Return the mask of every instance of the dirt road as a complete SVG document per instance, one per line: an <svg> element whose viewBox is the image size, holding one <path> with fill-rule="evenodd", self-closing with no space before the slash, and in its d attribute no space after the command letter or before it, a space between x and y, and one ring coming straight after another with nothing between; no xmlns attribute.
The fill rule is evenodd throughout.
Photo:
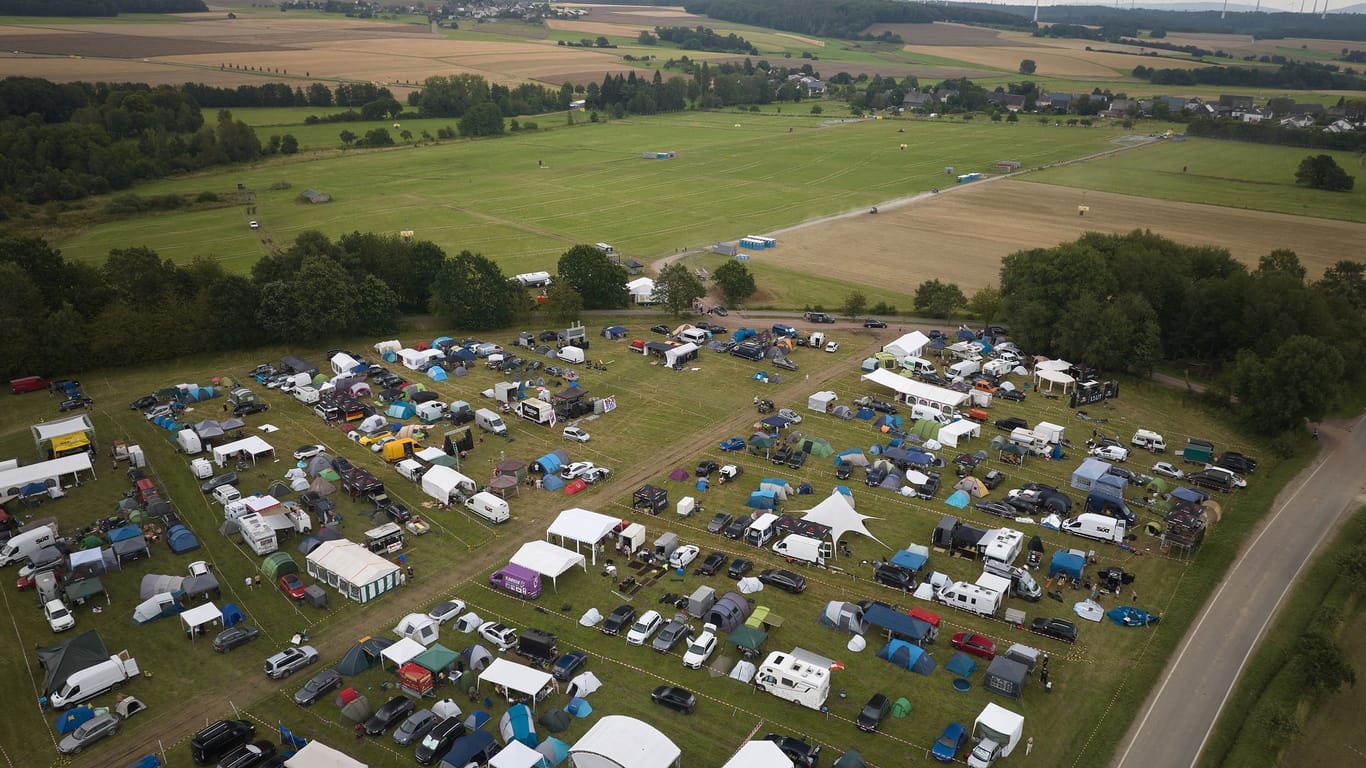
<svg viewBox="0 0 1366 768"><path fill-rule="evenodd" d="M1298 576L1343 519L1366 500L1361 469L1366 463L1366 416L1350 422L1325 423L1319 428L1324 451L1317 461L1283 490L1273 509L1207 603L1133 725L1112 767L1116 768L1181 767L1194 765L1242 670Z"/></svg>

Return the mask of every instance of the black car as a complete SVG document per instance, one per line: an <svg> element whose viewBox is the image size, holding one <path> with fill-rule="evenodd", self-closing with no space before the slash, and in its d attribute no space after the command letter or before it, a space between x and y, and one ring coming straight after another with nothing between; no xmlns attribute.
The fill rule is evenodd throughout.
<svg viewBox="0 0 1366 768"><path fill-rule="evenodd" d="M316 702L329 692L340 687L342 680L341 674L334 669L327 669L318 673L296 692L293 698L295 703L302 706L307 706Z"/></svg>
<svg viewBox="0 0 1366 768"><path fill-rule="evenodd" d="M996 337L1001 337L1008 336L1008 332L1005 327L998 325L988 325L984 330L986 334Z"/></svg>
<svg viewBox="0 0 1366 768"><path fill-rule="evenodd" d="M891 564L881 564L876 570L874 574L875 581L886 586L907 591L913 590L915 586L915 580L913 574L907 570Z"/></svg>
<svg viewBox="0 0 1366 768"><path fill-rule="evenodd" d="M1078 630L1076 625L1072 622L1064 619L1054 618L1035 618L1031 624L1032 631L1068 643L1073 643L1077 640Z"/></svg>
<svg viewBox="0 0 1366 768"><path fill-rule="evenodd" d="M718 552L714 552L707 555L697 570L701 575L713 575L726 565L727 559L725 554Z"/></svg>
<svg viewBox="0 0 1366 768"><path fill-rule="evenodd" d="M395 502L391 502L383 507L383 511L393 522L401 525L409 522L414 518L411 512L405 505Z"/></svg>
<svg viewBox="0 0 1366 768"><path fill-rule="evenodd" d="M776 743L786 757L793 761L794 765L800 768L813 768L816 764L821 748L820 746L812 746L805 741L794 737L777 734L767 734L764 739Z"/></svg>
<svg viewBox="0 0 1366 768"><path fill-rule="evenodd" d="M157 404L158 402L157 398L153 395L147 395L131 402L129 406L131 410L143 410L151 407Z"/></svg>
<svg viewBox="0 0 1366 768"><path fill-rule="evenodd" d="M299 502L304 506L306 510L315 515L321 516L334 511L336 507L334 502L318 493L313 491L309 491L302 493L299 497Z"/></svg>
<svg viewBox="0 0 1366 768"><path fill-rule="evenodd" d="M94 403L93 399L88 397L78 395L78 396L68 398L62 401L59 406L59 411L64 412L84 408Z"/></svg>
<svg viewBox="0 0 1366 768"><path fill-rule="evenodd" d="M1221 454L1215 462L1215 466L1230 470L1241 475L1252 474L1259 464L1257 460L1237 452L1227 451Z"/></svg>
<svg viewBox="0 0 1366 768"><path fill-rule="evenodd" d="M873 732L877 730L882 719L886 716L890 709L890 702L885 694L879 692L873 695L861 710L856 720L856 726L861 730L867 732Z"/></svg>
<svg viewBox="0 0 1366 768"><path fill-rule="evenodd" d="M636 611L634 607L629 605L622 605L613 610L601 625L600 630L605 634L614 636L619 634L622 629L633 623L636 617Z"/></svg>
<svg viewBox="0 0 1366 768"><path fill-rule="evenodd" d="M1023 402L1026 398L1025 392L1015 389L997 389L995 396L1007 401Z"/></svg>
<svg viewBox="0 0 1366 768"><path fill-rule="evenodd" d="M879 486L887 476L889 470L884 466L868 466L865 470L865 482L868 486L873 487Z"/></svg>
<svg viewBox="0 0 1366 768"><path fill-rule="evenodd" d="M1135 486L1144 486L1152 479L1134 472L1124 467L1112 465L1107 469L1106 474L1123 478L1127 484Z"/></svg>
<svg viewBox="0 0 1366 768"><path fill-rule="evenodd" d="M771 455L770 460L774 465L785 465L790 458L793 450L791 446L782 445Z"/></svg>
<svg viewBox="0 0 1366 768"><path fill-rule="evenodd" d="M766 569L759 574L759 580L767 585L775 587L794 594L798 594L804 591L806 584L805 578L799 574L783 569Z"/></svg>
<svg viewBox="0 0 1366 768"><path fill-rule="evenodd" d="M740 539L748 528L752 521L749 515L742 515L731 521L722 531L725 537L729 539L736 540Z"/></svg>
<svg viewBox="0 0 1366 768"><path fill-rule="evenodd" d="M217 634L212 642L212 646L215 652L224 653L247 643L256 638L259 634L256 628L244 625L238 625L224 630Z"/></svg>
<svg viewBox="0 0 1366 768"><path fill-rule="evenodd" d="M693 714L696 708L696 697L687 690L677 686L663 685L653 690L651 697L656 704L687 714Z"/></svg>
<svg viewBox="0 0 1366 768"><path fill-rule="evenodd" d="M985 513L998 516L1012 519L1019 515L1019 510L1010 504L998 501L982 501L974 504L974 508Z"/></svg>
<svg viewBox="0 0 1366 768"><path fill-rule="evenodd" d="M998 470L993 469L988 472L981 478L982 484L990 490L994 490L1005 480L1007 476Z"/></svg>
<svg viewBox="0 0 1366 768"><path fill-rule="evenodd" d="M588 655L580 651L573 651L560 656L554 663L551 670L552 677L561 681L567 681L574 677L586 664L588 660Z"/></svg>
<svg viewBox="0 0 1366 768"><path fill-rule="evenodd" d="M790 468L795 469L800 469L804 464L808 455L805 451L799 450L792 450L785 464Z"/></svg>
<svg viewBox="0 0 1366 768"><path fill-rule="evenodd" d="M270 740L260 740L253 743L243 745L229 753L217 763L218 768L256 768L275 756L276 748Z"/></svg>
<svg viewBox="0 0 1366 768"><path fill-rule="evenodd" d="M414 755L417 763L421 765L430 765L437 762L451 747L455 740L464 734L466 729L462 720L457 716L452 716L444 719L431 729L418 744Z"/></svg>
<svg viewBox="0 0 1366 768"><path fill-rule="evenodd" d="M841 460L836 465L836 476L838 480L847 480L851 476L853 469L853 465L846 461Z"/></svg>
<svg viewBox="0 0 1366 768"><path fill-rule="evenodd" d="M923 499L932 499L938 493L941 483L941 477L939 473L935 472L925 473L927 478L925 482L917 487L916 492L917 497Z"/></svg>
<svg viewBox="0 0 1366 768"><path fill-rule="evenodd" d="M399 695L393 697L386 702L365 722L364 728L367 735L376 736L384 733L404 719L415 709L415 703L413 699L405 695Z"/></svg>
<svg viewBox="0 0 1366 768"><path fill-rule="evenodd" d="M1010 432L1018 428L1024 428L1028 426L1028 422L1024 419L1020 417L1009 417L1009 418L997 420L994 423L997 429L1006 432Z"/></svg>
<svg viewBox="0 0 1366 768"><path fill-rule="evenodd" d="M716 305L708 310L708 314L714 314L720 316L728 316L728 311L725 306L720 305Z"/></svg>
<svg viewBox="0 0 1366 768"><path fill-rule="evenodd" d="M223 485L234 485L238 479L236 472L226 472L212 477L202 482L200 486L201 492L206 494Z"/></svg>
<svg viewBox="0 0 1366 768"><path fill-rule="evenodd" d="M713 517L707 526L708 533L722 533L725 529L734 519L731 514L724 512L718 512Z"/></svg>
<svg viewBox="0 0 1366 768"><path fill-rule="evenodd" d="M261 401L256 401L237 405L233 410L234 414L239 417L265 412L269 410L269 404Z"/></svg>
<svg viewBox="0 0 1366 768"><path fill-rule="evenodd" d="M863 322L863 327L875 329L886 329L888 324L883 321L875 319L868 319Z"/></svg>
<svg viewBox="0 0 1366 768"><path fill-rule="evenodd" d="M739 579L753 569L753 562L744 558L737 558L731 562L726 574L733 579Z"/></svg>
<svg viewBox="0 0 1366 768"><path fill-rule="evenodd" d="M704 460L698 464L695 472L696 477L703 478L707 477L711 474L719 470L720 466L717 462L709 460Z"/></svg>
<svg viewBox="0 0 1366 768"><path fill-rule="evenodd" d="M663 335L668 335L671 333L671 329L666 325L660 324L658 325L652 326L650 330L655 333Z"/></svg>

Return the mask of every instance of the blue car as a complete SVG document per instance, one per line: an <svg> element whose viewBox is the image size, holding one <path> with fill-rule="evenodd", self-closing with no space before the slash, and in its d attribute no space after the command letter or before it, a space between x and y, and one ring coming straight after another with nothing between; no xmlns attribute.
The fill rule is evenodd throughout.
<svg viewBox="0 0 1366 768"><path fill-rule="evenodd" d="M743 450L745 448L746 444L743 438L737 437L733 437L726 440L720 444L720 449L726 452L730 452Z"/></svg>
<svg viewBox="0 0 1366 768"><path fill-rule="evenodd" d="M962 750L968 739L967 731L961 723L951 722L945 729L939 738L934 743L931 754L933 758L941 762L953 762L958 752Z"/></svg>

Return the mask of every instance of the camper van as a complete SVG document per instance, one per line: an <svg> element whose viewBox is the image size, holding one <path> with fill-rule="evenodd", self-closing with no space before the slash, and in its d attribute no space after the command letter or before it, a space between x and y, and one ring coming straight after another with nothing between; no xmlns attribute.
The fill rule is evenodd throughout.
<svg viewBox="0 0 1366 768"><path fill-rule="evenodd" d="M492 433L503 436L506 436L508 432L506 425L498 414L488 409L481 408L475 411L475 421L478 427Z"/></svg>
<svg viewBox="0 0 1366 768"><path fill-rule="evenodd" d="M56 523L35 527L31 525L26 527L24 531L10 538L0 550L0 567L21 562L43 548L54 544L57 537L57 528Z"/></svg>
<svg viewBox="0 0 1366 768"><path fill-rule="evenodd" d="M1001 758L1008 757L1023 738L1024 717L989 702L975 721L973 728L973 740L975 744L967 759L967 763L970 768L988 768Z"/></svg>
<svg viewBox="0 0 1366 768"><path fill-rule="evenodd" d="M321 395L318 389L310 385L296 386L291 393L294 398L302 403L311 405L318 403Z"/></svg>
<svg viewBox="0 0 1366 768"><path fill-rule="evenodd" d="M1166 452L1166 447L1165 440L1161 434L1145 429L1137 429L1131 439L1131 445L1138 447L1154 452Z"/></svg>
<svg viewBox="0 0 1366 768"><path fill-rule="evenodd" d="M1124 521L1104 515L1092 513L1083 513L1074 518L1065 520L1061 528L1062 531L1087 538L1119 543L1123 541L1126 528Z"/></svg>
<svg viewBox="0 0 1366 768"><path fill-rule="evenodd" d="M1048 441L1033 430L1028 428L1017 428L1011 431L1009 438L1010 442L1021 446L1037 455L1046 455L1050 449Z"/></svg>
<svg viewBox="0 0 1366 768"><path fill-rule="evenodd" d="M683 331L678 337L679 340L688 343L692 343L701 346L705 345L711 338L711 334L704 330L694 327Z"/></svg>
<svg viewBox="0 0 1366 768"><path fill-rule="evenodd" d="M914 422L923 419L934 421L940 424L948 424L951 418L939 409L933 406L921 404L916 404L911 406L911 417Z"/></svg>
<svg viewBox="0 0 1366 768"><path fill-rule="evenodd" d="M827 558L833 558L833 546L826 540L793 534L787 536L772 546L774 552L788 559L811 565L824 566Z"/></svg>
<svg viewBox="0 0 1366 768"><path fill-rule="evenodd" d="M220 485L213 489L212 496L215 502L225 505L241 500L242 497L240 492L235 486L229 485Z"/></svg>
<svg viewBox="0 0 1366 768"><path fill-rule="evenodd" d="M916 376L931 375L937 375L938 372L934 364L927 360L917 357L907 357L901 361L901 366Z"/></svg>
<svg viewBox="0 0 1366 768"><path fill-rule="evenodd" d="M72 673L61 686L50 697L51 704L58 709L63 709L95 697L119 686L126 680L132 679L140 674L136 660L117 656L110 656L108 660Z"/></svg>
<svg viewBox="0 0 1366 768"><path fill-rule="evenodd" d="M1009 565L1013 563L1022 552L1025 538L1023 533L1017 530L1006 528L994 530L991 537L983 542L985 558L1002 562Z"/></svg>
<svg viewBox="0 0 1366 768"><path fill-rule="evenodd" d="M744 537L745 543L758 547L764 546L776 535L776 525L780 516L773 513L765 513L754 520L746 530Z"/></svg>
<svg viewBox="0 0 1366 768"><path fill-rule="evenodd" d="M758 691L765 692L782 699L794 702L813 710L819 710L825 705L830 689L830 666L799 648L794 648L792 652L773 652L768 655L755 674L754 683Z"/></svg>
<svg viewBox="0 0 1366 768"><path fill-rule="evenodd" d="M985 572L1009 579L1011 594L1022 599L1033 602L1040 600L1042 593L1041 588L1028 571L1022 568L986 558L983 563Z"/></svg>
<svg viewBox="0 0 1366 768"><path fill-rule="evenodd" d="M987 375L999 378L1005 376L1010 373L1013 368L1012 363L1002 359L988 361L982 368L982 372Z"/></svg>
<svg viewBox="0 0 1366 768"><path fill-rule="evenodd" d="M510 519L510 509L507 501L489 492L478 492L465 501L465 506L475 514L495 524L505 522Z"/></svg>
<svg viewBox="0 0 1366 768"><path fill-rule="evenodd" d="M1004 596L1000 591L961 581L952 583L940 589L933 598L938 602L972 613L991 618L1000 608Z"/></svg>
<svg viewBox="0 0 1366 768"><path fill-rule="evenodd" d="M490 575L489 580L492 586L526 599L535 599L540 596L542 589L540 574L525 567L513 564L509 564Z"/></svg>
<svg viewBox="0 0 1366 768"><path fill-rule="evenodd" d="M188 429L182 429L177 434L176 443L182 453L189 455L194 455L203 451L203 445L200 437L194 430Z"/></svg>
<svg viewBox="0 0 1366 768"><path fill-rule="evenodd" d="M278 542L275 530L260 514L252 512L239 516L236 521L244 542L258 555L266 555L278 550Z"/></svg>
<svg viewBox="0 0 1366 768"><path fill-rule="evenodd" d="M969 360L964 360L949 366L945 369L944 376L951 381L955 379L965 379L981 371L980 362Z"/></svg>

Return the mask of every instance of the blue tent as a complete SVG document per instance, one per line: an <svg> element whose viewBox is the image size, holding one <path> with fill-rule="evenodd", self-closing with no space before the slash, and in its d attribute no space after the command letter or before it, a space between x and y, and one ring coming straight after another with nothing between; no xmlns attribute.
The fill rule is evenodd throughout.
<svg viewBox="0 0 1366 768"><path fill-rule="evenodd" d="M961 328L957 330L956 335L957 339L964 341L970 341L976 338L976 334L970 330L965 328Z"/></svg>
<svg viewBox="0 0 1366 768"><path fill-rule="evenodd" d="M54 727L59 735L64 735L73 731L81 725L94 717L95 711L88 705L80 705L60 714L54 723Z"/></svg>
<svg viewBox="0 0 1366 768"><path fill-rule="evenodd" d="M946 503L950 506L960 509L966 508L970 501L970 495L961 490L956 491L946 499Z"/></svg>
<svg viewBox="0 0 1366 768"><path fill-rule="evenodd" d="M278 722L278 728L280 736L280 743L287 748L297 749L302 747L307 744L307 739L297 736L286 726L282 722Z"/></svg>
<svg viewBox="0 0 1366 768"><path fill-rule="evenodd" d="M885 644L878 652L877 656L899 667L927 676L932 673L936 665L933 659L922 648L904 640L894 639Z"/></svg>
<svg viewBox="0 0 1366 768"><path fill-rule="evenodd" d="M447 354L448 361L466 363L473 362L476 358L473 352L465 348L451 349Z"/></svg>
<svg viewBox="0 0 1366 768"><path fill-rule="evenodd" d="M549 737L536 747L537 751L541 753L552 766L557 766L564 762L567 758L569 749L569 745L565 742L555 737Z"/></svg>
<svg viewBox="0 0 1366 768"><path fill-rule="evenodd" d="M107 534L108 538L111 544L121 541L141 537L143 534L141 528L137 525L131 524L110 530Z"/></svg>
<svg viewBox="0 0 1366 768"><path fill-rule="evenodd" d="M382 354L381 358L384 362L389 363L393 363L397 362L397 356L395 352L391 351L387 351Z"/></svg>
<svg viewBox="0 0 1366 768"><path fill-rule="evenodd" d="M902 417L897 415L885 414L878 418L873 425L876 429L881 429L884 425L890 429L900 429L903 423Z"/></svg>
<svg viewBox="0 0 1366 768"><path fill-rule="evenodd" d="M542 486L545 490L556 491L561 490L565 485L565 481L556 474L546 474L542 480Z"/></svg>
<svg viewBox="0 0 1366 768"><path fill-rule="evenodd" d="M444 336L439 336L432 340L431 347L434 348L441 349L443 342L452 342L456 341L452 337L443 335Z"/></svg>
<svg viewBox="0 0 1366 768"><path fill-rule="evenodd" d="M1192 489L1184 487L1180 487L1170 492L1171 498L1197 505L1202 503L1209 498L1209 494L1202 491Z"/></svg>
<svg viewBox="0 0 1366 768"><path fill-rule="evenodd" d="M221 608L222 620L224 628L233 626L245 620L242 611L236 603L226 603Z"/></svg>
<svg viewBox="0 0 1366 768"><path fill-rule="evenodd" d="M702 478L698 478L695 483L695 491L704 492L708 490L709 484L708 479L704 477Z"/></svg>
<svg viewBox="0 0 1366 768"><path fill-rule="evenodd" d="M1139 608L1131 606L1121 606L1112 609L1105 614L1115 625L1133 627L1141 627L1156 622L1158 618Z"/></svg>
<svg viewBox="0 0 1366 768"><path fill-rule="evenodd" d="M742 342L757 335L754 330L746 328L740 328L732 334L732 339L737 342Z"/></svg>
<svg viewBox="0 0 1366 768"><path fill-rule="evenodd" d="M878 415L873 409L866 407L860 407L854 414L855 418L866 421L871 421Z"/></svg>
<svg viewBox="0 0 1366 768"><path fill-rule="evenodd" d="M477 731L485 726L492 718L488 712L481 710L474 710L465 718L464 722L466 729L470 732Z"/></svg>
<svg viewBox="0 0 1366 768"><path fill-rule="evenodd" d="M900 550L894 554L890 560L891 564L910 571L919 571L926 563L928 558L925 554L914 553L904 550Z"/></svg>
<svg viewBox="0 0 1366 768"><path fill-rule="evenodd" d="M445 381L447 380L448 376L444 369L440 365L435 365L427 370L427 374L431 380L438 382Z"/></svg>
<svg viewBox="0 0 1366 768"><path fill-rule="evenodd" d="M833 490L834 491L846 496L846 497L853 498L852 492L847 486L843 485L836 485Z"/></svg>
<svg viewBox="0 0 1366 768"><path fill-rule="evenodd" d="M129 766L129 768L160 768L163 764L159 756L154 754L150 754L143 757Z"/></svg>
<svg viewBox="0 0 1366 768"><path fill-rule="evenodd" d="M185 526L180 523L169 528L167 535L167 541L172 553L181 554L198 549L200 545L195 535Z"/></svg>
<svg viewBox="0 0 1366 768"><path fill-rule="evenodd" d="M751 493L745 505L750 508L766 510L772 510L776 508L776 494L772 491L767 491L759 490Z"/></svg>
<svg viewBox="0 0 1366 768"><path fill-rule="evenodd" d="M1060 573L1065 573L1073 579L1080 579L1082 571L1085 565L1085 560L1083 556L1060 550L1054 553L1049 568L1049 579Z"/></svg>
<svg viewBox="0 0 1366 768"><path fill-rule="evenodd" d="M413 416L415 412L415 405L409 400L402 400L391 403L385 412L388 417L399 419L405 419Z"/></svg>
<svg viewBox="0 0 1366 768"><path fill-rule="evenodd" d="M574 716L581 719L588 717L592 713L593 709L586 699L574 697L565 708L565 711Z"/></svg>
<svg viewBox="0 0 1366 768"><path fill-rule="evenodd" d="M500 732L505 743L509 743L514 740L534 749L538 742L535 733L535 727L531 711L526 705L521 703L511 706L500 720Z"/></svg>
<svg viewBox="0 0 1366 768"><path fill-rule="evenodd" d="M461 768L470 762L474 756L494 743L494 737L486 731L477 731L471 734L456 739L451 748L442 759L440 766L444 767Z"/></svg>
<svg viewBox="0 0 1366 768"><path fill-rule="evenodd" d="M945 665L946 670L961 678L966 678L971 676L976 670L976 663L972 658L965 654L961 653L955 653Z"/></svg>

